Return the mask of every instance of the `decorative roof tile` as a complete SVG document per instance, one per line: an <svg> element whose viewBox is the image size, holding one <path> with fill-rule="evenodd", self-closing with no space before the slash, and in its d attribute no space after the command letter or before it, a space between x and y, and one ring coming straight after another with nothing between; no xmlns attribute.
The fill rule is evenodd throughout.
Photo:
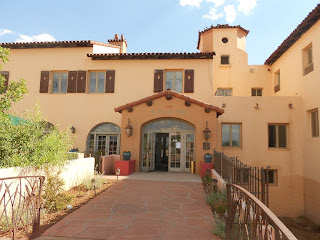
<svg viewBox="0 0 320 240"><path fill-rule="evenodd" d="M128 59L126 60L135 59L166 59L213 59L213 56L215 56L215 52L207 52L189 53L183 52L185 53L115 53L93 54L87 54L87 56L92 58L92 60L121 60Z"/></svg>
<svg viewBox="0 0 320 240"><path fill-rule="evenodd" d="M265 64L270 65L271 65L281 57L295 42L317 22L320 18L320 4L318 4L315 9L308 14L308 15L297 27L281 44L269 57L265 62Z"/></svg>
<svg viewBox="0 0 320 240"><path fill-rule="evenodd" d="M246 34L246 36L249 32L250 31L245 29L239 25L233 26L231 26L227 24L217 24L216 26L212 25L211 26L206 28L202 31L199 31L198 42L197 49L199 49L200 41L201 34L209 31L213 29L222 29L233 28L237 28L245 32Z"/></svg>
<svg viewBox="0 0 320 240"><path fill-rule="evenodd" d="M220 115L224 113L224 110L212 105L202 102L190 97L184 95L175 91L170 90L166 90L159 93L146 97L141 99L118 107L113 110L116 112L120 112L120 113L124 110L141 104L146 102L149 101L163 97L167 95L171 95L172 96L189 102L200 106L205 108L216 112Z"/></svg>
<svg viewBox="0 0 320 240"><path fill-rule="evenodd" d="M0 46L3 47L14 49L19 49L40 48L63 48L82 47L91 47L94 45L99 45L103 46L116 48L120 48L121 47L105 43L89 40L80 40L78 41L57 41L37 42L18 42L4 43L0 43Z"/></svg>

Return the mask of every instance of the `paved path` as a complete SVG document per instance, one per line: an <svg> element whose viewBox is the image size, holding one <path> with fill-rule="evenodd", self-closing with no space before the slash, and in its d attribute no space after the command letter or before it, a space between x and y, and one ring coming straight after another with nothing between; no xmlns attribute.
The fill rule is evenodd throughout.
<svg viewBox="0 0 320 240"><path fill-rule="evenodd" d="M76 238L130 240L128 239L147 240L198 240L209 240L221 239L212 234L212 222L213 220L210 208L205 201L203 188L201 183L182 182L147 181L139 180L123 180L117 184L66 217L45 232L40 239L52 239L52 237L65 237Z"/></svg>

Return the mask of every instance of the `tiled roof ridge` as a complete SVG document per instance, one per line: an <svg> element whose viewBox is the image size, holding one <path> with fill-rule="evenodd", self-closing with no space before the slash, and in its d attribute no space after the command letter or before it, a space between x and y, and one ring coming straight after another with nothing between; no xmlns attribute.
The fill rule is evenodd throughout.
<svg viewBox="0 0 320 240"><path fill-rule="evenodd" d="M189 53L185 52L173 53L162 53L164 52L156 53L151 53L145 52L147 53L88 53L87 56L92 58L92 60L109 60L130 59L177 59L175 58L184 59L212 59L214 55L215 57L215 52L195 52Z"/></svg>
<svg viewBox="0 0 320 240"><path fill-rule="evenodd" d="M228 24L219 24L215 25L211 25L211 26L204 29L205 30L199 31L198 41L197 48L198 49L199 49L200 41L201 34L211 30L214 29L220 29L233 28L237 28L243 31L248 35L249 31L250 30L247 30L241 26L239 25L232 26Z"/></svg>
<svg viewBox="0 0 320 240"><path fill-rule="evenodd" d="M183 100L188 101L191 103L207 108L216 112L219 114L223 114L224 112L224 110L217 107L203 102L187 96L172 90L168 90L170 89L163 91L152 95L141 99L118 107L113 109L116 112L120 112L131 107L133 107L152 100L160 98L167 95L172 95L172 96Z"/></svg>
<svg viewBox="0 0 320 240"><path fill-rule="evenodd" d="M238 25L230 26L232 25L226 24L219 24L215 25L211 25L211 26L204 29L204 30L198 32L202 33L206 32L212 29L216 29L231 28L236 28L240 29L248 34L249 32L249 30L244 29L242 26Z"/></svg>
<svg viewBox="0 0 320 240"><path fill-rule="evenodd" d="M295 29L278 47L269 57L265 62L265 64L270 65L271 65L281 57L297 40L317 22L320 18L320 4L318 4L308 15Z"/></svg>
<svg viewBox="0 0 320 240"><path fill-rule="evenodd" d="M33 46L40 45L38 46L47 45L51 46L55 45L60 44L62 45L65 44L65 46L75 44L84 44L84 46L89 46L98 45L112 47L116 48L120 48L121 47L110 44L92 40L68 40L64 41L43 41L25 42L16 42L0 43L0 46L4 47L9 46L28 46L35 45Z"/></svg>
<svg viewBox="0 0 320 240"><path fill-rule="evenodd" d="M177 54L190 55L194 54L207 55L214 54L215 56L215 52L146 52L144 53L90 53L86 55L89 56L89 57L94 55L98 56L109 55L143 55L163 55L172 54L170 55Z"/></svg>

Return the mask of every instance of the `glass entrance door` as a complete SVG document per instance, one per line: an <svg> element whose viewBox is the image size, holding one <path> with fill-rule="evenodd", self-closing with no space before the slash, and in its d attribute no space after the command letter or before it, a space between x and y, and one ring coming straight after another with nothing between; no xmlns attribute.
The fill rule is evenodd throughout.
<svg viewBox="0 0 320 240"><path fill-rule="evenodd" d="M147 172L156 170L155 169L155 139L156 135L157 134L149 132L151 133L145 133L143 136L143 154L142 171L146 171Z"/></svg>
<svg viewBox="0 0 320 240"><path fill-rule="evenodd" d="M117 154L118 152L118 135L97 135L96 152L98 152L103 155L108 155Z"/></svg>
<svg viewBox="0 0 320 240"><path fill-rule="evenodd" d="M172 171L181 172L182 166L181 159L182 161L182 139L180 134L174 133L170 133L169 136L169 171Z"/></svg>

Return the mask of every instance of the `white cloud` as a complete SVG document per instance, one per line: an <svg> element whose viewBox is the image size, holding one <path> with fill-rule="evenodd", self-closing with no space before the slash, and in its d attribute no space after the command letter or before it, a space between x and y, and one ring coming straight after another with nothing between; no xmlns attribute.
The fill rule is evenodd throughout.
<svg viewBox="0 0 320 240"><path fill-rule="evenodd" d="M242 12L246 15L248 15L252 14L252 10L254 9L257 4L257 0L236 0L239 2L238 9L237 7L238 12Z"/></svg>
<svg viewBox="0 0 320 240"><path fill-rule="evenodd" d="M6 34L10 34L13 33L11 30L7 29L0 29L0 36L2 36Z"/></svg>
<svg viewBox="0 0 320 240"><path fill-rule="evenodd" d="M225 0L207 0L207 2L213 2L215 4L214 7L218 7L224 4Z"/></svg>
<svg viewBox="0 0 320 240"><path fill-rule="evenodd" d="M56 39L51 35L46 33L42 33L44 34L41 34L33 36L29 36L21 34L19 34L19 38L15 41L18 42L39 42L52 41L56 41Z"/></svg>
<svg viewBox="0 0 320 240"><path fill-rule="evenodd" d="M195 6L199 7L201 2L203 1L201 0L180 0L180 5L183 6L189 5L190 6Z"/></svg>
<svg viewBox="0 0 320 240"><path fill-rule="evenodd" d="M234 5L228 5L224 7L224 11L226 15L226 21L231 24L232 23L233 23L236 17L237 13Z"/></svg>
<svg viewBox="0 0 320 240"><path fill-rule="evenodd" d="M214 9L213 7L208 14L203 15L203 18L207 18L212 20L213 21L214 21L222 17L223 17L224 14L222 13L217 14L216 11L215 7Z"/></svg>

